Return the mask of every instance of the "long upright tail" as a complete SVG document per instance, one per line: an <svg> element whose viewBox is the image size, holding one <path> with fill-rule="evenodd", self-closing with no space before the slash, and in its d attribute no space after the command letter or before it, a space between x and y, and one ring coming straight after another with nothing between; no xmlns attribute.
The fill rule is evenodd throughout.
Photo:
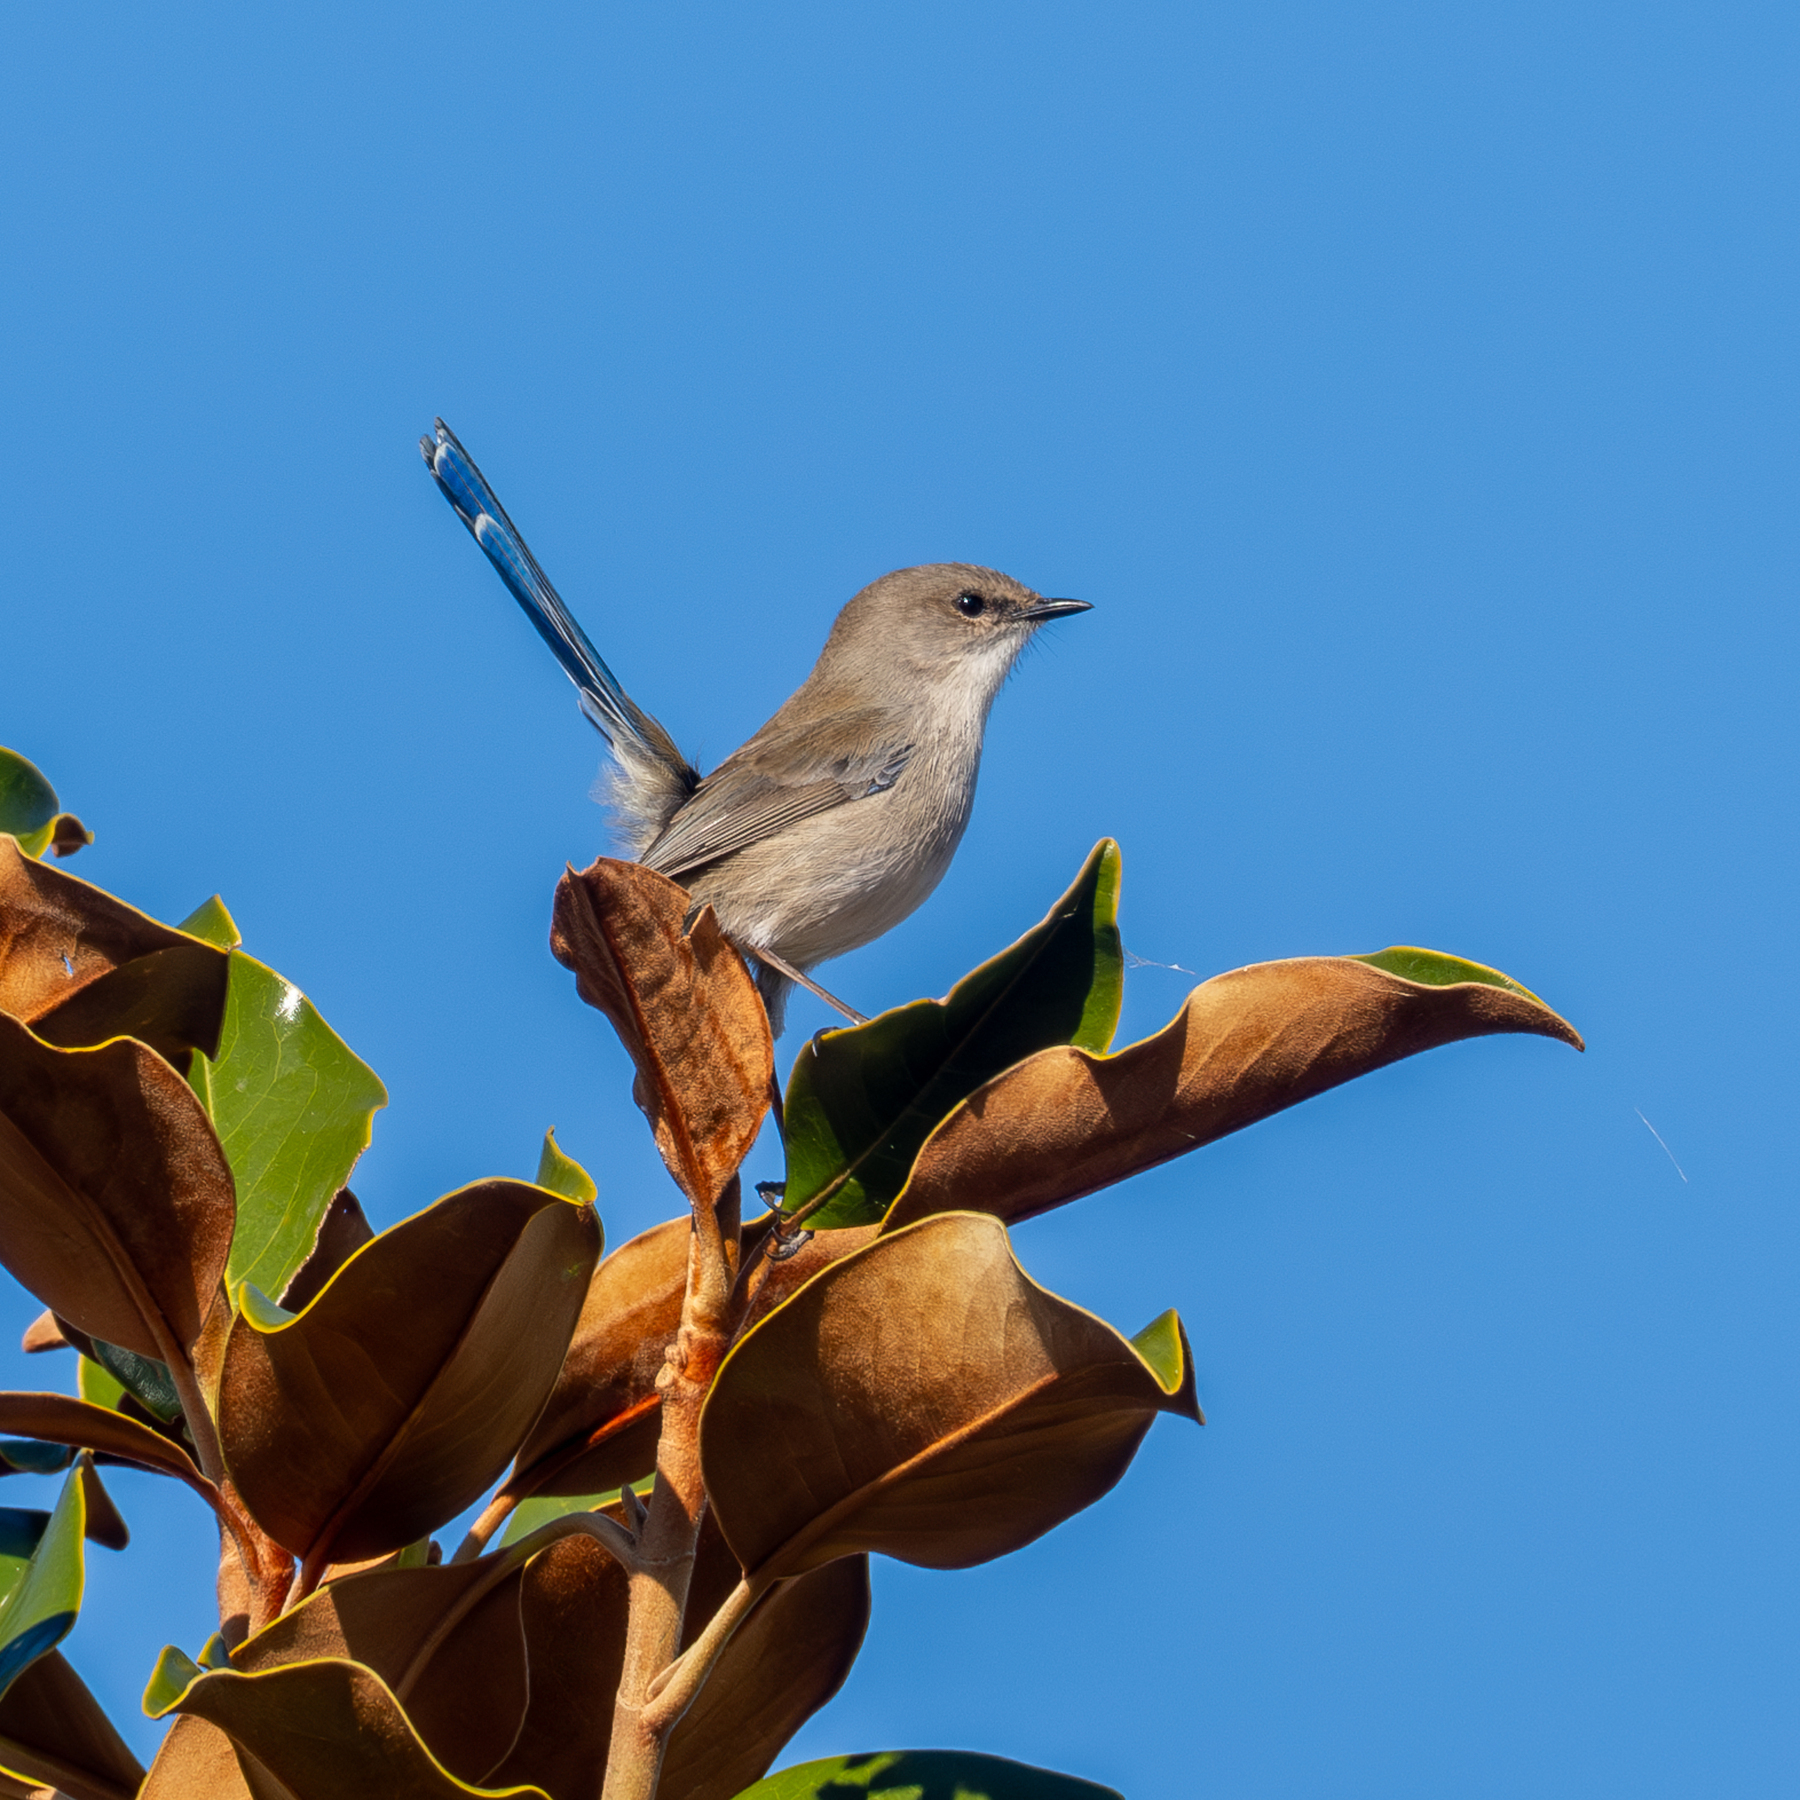
<svg viewBox="0 0 1800 1800"><path fill-rule="evenodd" d="M472 459L441 418L435 421L435 435L420 438L420 450L438 486L577 688L582 712L616 749L635 750L664 766L688 792L700 779L660 723L631 700L558 595Z"/></svg>

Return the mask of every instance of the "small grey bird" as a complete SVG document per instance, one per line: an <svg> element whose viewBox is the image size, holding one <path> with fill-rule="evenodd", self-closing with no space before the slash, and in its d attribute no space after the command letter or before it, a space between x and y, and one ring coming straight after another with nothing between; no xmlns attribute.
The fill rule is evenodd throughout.
<svg viewBox="0 0 1800 1800"><path fill-rule="evenodd" d="M971 813L988 709L1023 648L1046 620L1091 609L1080 599L1046 599L999 571L951 562L890 572L842 607L810 676L762 728L709 775L702 777L660 724L629 698L548 581L471 458L440 418L420 447L437 483L575 684L583 711L614 753L607 795L618 836L631 857L681 883L699 904L711 903L726 937L758 963L758 984L778 1035L791 982L799 981L853 1019L860 1016L813 983L805 971L873 940L911 914L933 892L954 855Z"/></svg>

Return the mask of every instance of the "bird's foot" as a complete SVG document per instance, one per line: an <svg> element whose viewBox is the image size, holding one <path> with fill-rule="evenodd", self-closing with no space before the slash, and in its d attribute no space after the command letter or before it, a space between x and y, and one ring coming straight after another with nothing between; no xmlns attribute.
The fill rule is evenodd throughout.
<svg viewBox="0 0 1800 1800"><path fill-rule="evenodd" d="M814 1236L811 1232L800 1228L784 1229L781 1203L785 1195L786 1182L760 1182L755 1185L758 1196L774 1215L766 1253L770 1261L785 1261L795 1254Z"/></svg>

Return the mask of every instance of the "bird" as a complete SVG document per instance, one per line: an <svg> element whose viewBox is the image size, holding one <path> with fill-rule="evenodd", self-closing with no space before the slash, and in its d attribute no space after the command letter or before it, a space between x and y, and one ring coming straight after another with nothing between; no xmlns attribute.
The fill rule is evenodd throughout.
<svg viewBox="0 0 1800 1800"><path fill-rule="evenodd" d="M841 608L809 677L754 735L706 776L680 751L663 725L630 698L550 583L475 463L441 418L419 445L436 484L577 688L581 710L607 741L613 757L604 788L616 837L629 858L676 881L693 899L690 918L709 903L726 938L752 961L773 1034L780 1035L790 988L798 982L858 1023L863 1016L813 981L810 969L880 937L919 907L942 880L969 822L990 706L1027 643L1047 621L1091 610L1086 600L1045 597L997 570L953 561L899 569L870 582Z"/></svg>

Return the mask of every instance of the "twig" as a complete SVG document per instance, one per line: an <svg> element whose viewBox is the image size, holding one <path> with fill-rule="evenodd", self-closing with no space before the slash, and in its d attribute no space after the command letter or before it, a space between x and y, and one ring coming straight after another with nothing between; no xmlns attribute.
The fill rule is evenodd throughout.
<svg viewBox="0 0 1800 1800"><path fill-rule="evenodd" d="M700 1636L651 1683L647 1704L641 1717L645 1728L664 1736L673 1729L687 1710L742 1620L773 1583L753 1583L747 1578L741 1581L704 1629Z"/></svg>
<svg viewBox="0 0 1800 1800"><path fill-rule="evenodd" d="M522 1501L534 1497L569 1467L600 1444L612 1439L660 1408L661 1396L653 1391L589 1431L571 1436L523 1471L517 1471L488 1504L450 1560L453 1564L470 1561L481 1553L499 1525Z"/></svg>
<svg viewBox="0 0 1800 1800"><path fill-rule="evenodd" d="M450 1560L453 1565L474 1560L484 1551L489 1540L518 1504L520 1497L510 1494L504 1487L490 1502L472 1525Z"/></svg>
<svg viewBox="0 0 1800 1800"><path fill-rule="evenodd" d="M638 1566L631 1576L625 1653L616 1699L602 1800L653 1800L670 1729L649 1706L652 1687L676 1659L705 1501L699 1458L699 1413L728 1345L733 1269L725 1254L713 1252L701 1230L703 1208L696 1208L696 1229L690 1248L682 1321L657 1383L662 1396L662 1426L648 1515L637 1541ZM731 1238L737 1241L736 1176L729 1189ZM713 1236L722 1240L722 1224L715 1219Z"/></svg>

